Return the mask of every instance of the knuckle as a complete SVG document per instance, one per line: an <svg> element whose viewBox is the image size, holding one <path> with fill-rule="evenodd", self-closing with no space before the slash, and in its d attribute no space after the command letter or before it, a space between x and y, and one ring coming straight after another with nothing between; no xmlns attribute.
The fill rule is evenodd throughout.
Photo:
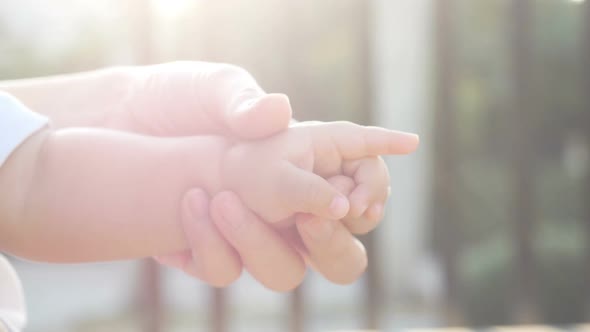
<svg viewBox="0 0 590 332"><path fill-rule="evenodd" d="M370 144L369 139L367 132L364 131L360 133L359 138L359 146L360 150L364 152L364 154L372 155L373 153L372 145Z"/></svg>
<svg viewBox="0 0 590 332"><path fill-rule="evenodd" d="M300 200L299 204L305 205L309 205L306 207L312 207L312 205L316 205L320 203L321 198L321 194L319 189L312 183L305 183L304 186L303 195L299 198Z"/></svg>
<svg viewBox="0 0 590 332"><path fill-rule="evenodd" d="M346 176L342 175L338 175L328 178L327 180L334 188L342 194L346 196L349 196L354 189L356 184L355 183L352 179Z"/></svg>
<svg viewBox="0 0 590 332"><path fill-rule="evenodd" d="M318 199L319 195L318 191L316 187L313 183L307 181L303 182L299 179L294 177L287 177L285 182L286 186L285 187L281 186L276 188L278 193L284 191L284 188L291 188L293 195L281 195L277 197L282 197L283 202L280 202L287 206L292 205L302 212L310 207L309 205L313 203Z"/></svg>
<svg viewBox="0 0 590 332"><path fill-rule="evenodd" d="M353 220L347 222L347 227L352 234L359 235L363 235L368 233L374 229L377 226L378 222L374 222L367 219L363 217L360 217Z"/></svg>
<svg viewBox="0 0 590 332"><path fill-rule="evenodd" d="M250 73L245 69L236 65L231 64L221 63L216 66L210 73L210 79L215 81L216 80L224 81L227 80L234 80L238 77L251 77Z"/></svg>
<svg viewBox="0 0 590 332"><path fill-rule="evenodd" d="M344 175L351 176L351 177L355 176L355 175L362 165L363 160L345 160L342 164L342 171Z"/></svg>

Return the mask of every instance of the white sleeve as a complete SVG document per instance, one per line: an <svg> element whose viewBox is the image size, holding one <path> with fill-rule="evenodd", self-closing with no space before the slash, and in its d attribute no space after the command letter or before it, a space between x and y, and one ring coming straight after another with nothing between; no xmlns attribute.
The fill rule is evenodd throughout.
<svg viewBox="0 0 590 332"><path fill-rule="evenodd" d="M33 112L14 97L4 92L0 91L0 167L14 150L31 135L48 123L48 119L45 117ZM0 332L7 329L11 332L21 331L25 324L26 320L26 314L22 287L18 278L14 270L3 256L0 254Z"/></svg>
<svg viewBox="0 0 590 332"><path fill-rule="evenodd" d="M32 134L37 131L48 123L48 119L45 117L28 109L27 107L14 97L4 92L0 91L0 167L12 152L25 140Z"/></svg>

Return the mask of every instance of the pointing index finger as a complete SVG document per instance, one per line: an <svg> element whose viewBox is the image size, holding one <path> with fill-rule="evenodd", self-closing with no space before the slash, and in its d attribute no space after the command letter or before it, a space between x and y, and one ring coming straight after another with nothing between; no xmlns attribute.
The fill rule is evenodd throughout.
<svg viewBox="0 0 590 332"><path fill-rule="evenodd" d="M327 125L331 127L326 136L326 131L316 131L314 136L318 139L329 138L332 145L336 148L343 159L356 159L373 156L384 155L399 155L408 154L416 150L419 144L419 138L416 134L382 128L380 127L362 126L347 122L335 122ZM315 150L318 155L324 152ZM325 146L321 143L318 147Z"/></svg>

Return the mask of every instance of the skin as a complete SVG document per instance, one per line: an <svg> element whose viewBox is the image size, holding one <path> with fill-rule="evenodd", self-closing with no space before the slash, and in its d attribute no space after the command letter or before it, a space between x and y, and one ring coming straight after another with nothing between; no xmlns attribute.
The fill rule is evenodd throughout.
<svg viewBox="0 0 590 332"><path fill-rule="evenodd" d="M12 93L34 110L44 113L51 118L54 129L78 126L108 128L158 137L214 134L243 139L266 137L286 129L291 118L291 109L286 96L279 94L265 94L245 70L231 65L196 62L184 62L145 67L120 68L55 78L0 83L0 88ZM158 256L162 262L183 269L192 275L216 286L224 286L236 279L242 271L244 262L249 262L246 267L253 276L271 289L286 290L295 287L302 279L306 267L301 265L303 255L292 238L282 233L293 234L294 227L289 232L277 231L249 211L237 196L230 192L221 192L211 199L202 189L187 189L179 200L179 222L191 248ZM350 232L364 233L374 228L381 218L389 180L386 167L380 158L372 157L361 163L366 166L351 165L352 169L359 167L357 182L370 178L370 174L379 174L374 179L358 186L349 197L350 213L342 220L347 240L335 242L334 252L342 252L338 247L357 248L355 254L342 257L334 254L334 260L344 261L349 268L341 274L323 274L334 282L353 281L365 267L366 261L363 248L355 245L356 241ZM315 254L324 242L308 240L305 244L309 253L306 260L316 269L322 271L324 266L330 266L329 251L319 256ZM231 224L243 226L233 227L221 217L224 210L240 217ZM264 250L276 253L271 257L259 256L261 242L265 245ZM305 238L301 230L299 219L296 224L301 238ZM307 220L321 220L307 216ZM280 263L285 268L275 269Z"/></svg>
<svg viewBox="0 0 590 332"><path fill-rule="evenodd" d="M218 136L204 136L173 138L152 137L102 129L78 128L40 131L33 139L36 144L25 144L15 152L14 159L7 162L0 181L1 212L0 241L3 250L26 258L54 262L78 262L138 258L186 247L181 228L169 221L180 219L177 203L189 187L204 188L211 196L227 189L235 192L254 213L278 227L297 213L306 213L336 220L347 215L349 207L345 196L318 174L342 168L348 159L355 159L374 154L408 154L407 135L381 128L360 126L349 123L327 123L312 126L300 126L269 138L250 142L233 142ZM30 160L34 160L34 166L22 169ZM31 180L25 187L22 178Z"/></svg>

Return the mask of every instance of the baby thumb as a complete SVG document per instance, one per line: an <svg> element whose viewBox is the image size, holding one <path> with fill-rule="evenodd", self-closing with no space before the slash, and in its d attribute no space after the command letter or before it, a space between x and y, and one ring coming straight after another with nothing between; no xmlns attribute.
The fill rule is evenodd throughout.
<svg viewBox="0 0 590 332"><path fill-rule="evenodd" d="M340 219L347 215L349 208L349 204L348 199L326 180L319 176L311 172L300 169L290 163L287 167L287 174L281 178L285 182L282 188L288 188L288 202L294 209L297 212L309 213L321 217L334 220Z"/></svg>

